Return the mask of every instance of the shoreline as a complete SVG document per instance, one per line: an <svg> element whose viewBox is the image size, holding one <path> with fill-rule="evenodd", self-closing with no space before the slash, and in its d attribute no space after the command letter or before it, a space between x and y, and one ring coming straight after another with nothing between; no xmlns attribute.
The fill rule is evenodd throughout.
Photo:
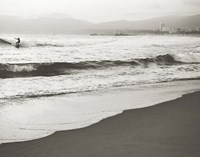
<svg viewBox="0 0 200 157"><path fill-rule="evenodd" d="M124 156L156 156L158 155L163 157L168 156L184 157L185 156L196 157L200 155L198 149L200 145L199 135L200 127L200 105L197 104L200 102L200 92L194 92L194 93L183 95L182 97L152 106L138 109L126 110L122 113L115 116L104 119L97 123L87 127L68 131L59 131L49 136L43 138L25 142L5 143L0 145L0 155L5 157L16 156L44 156L87 156L107 156L111 157Z"/></svg>
<svg viewBox="0 0 200 157"><path fill-rule="evenodd" d="M9 103L12 105L6 105L3 110L0 111L1 116L0 119L1 123L0 138L0 143L11 143L16 142L31 141L35 139L40 139L47 136L51 135L57 131L62 131L73 130L89 126L109 117L111 117L122 112L122 111L140 108L143 108L179 98L184 94L188 94L199 90L199 81L190 81L186 83L185 81L177 81L179 82L153 84L149 86L144 86L113 89L91 93L87 93L76 95L72 95L70 96L66 95L55 97L49 97L40 99L24 99L20 104L10 101Z"/></svg>

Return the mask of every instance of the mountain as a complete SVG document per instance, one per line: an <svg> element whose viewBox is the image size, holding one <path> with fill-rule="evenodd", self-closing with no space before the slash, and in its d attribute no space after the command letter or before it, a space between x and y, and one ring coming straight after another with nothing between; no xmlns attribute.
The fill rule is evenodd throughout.
<svg viewBox="0 0 200 157"><path fill-rule="evenodd" d="M0 33L35 33L68 34L80 34L101 33L105 33L110 32L114 30L152 30L159 29L161 23L163 23L167 26L182 28L193 28L200 27L200 13L199 15L187 16L183 17L179 16L175 16L161 17L145 20L135 21L129 21L125 20L115 21L96 23L75 19L67 17L62 17L58 18L54 16L27 19L19 17L9 16L0 16Z"/></svg>
<svg viewBox="0 0 200 157"><path fill-rule="evenodd" d="M38 18L26 19L19 17L12 17L8 16L4 17L0 16L0 32L3 33L46 33L65 34L76 34L83 33L85 29L87 29L94 25L93 24L93 23L85 21L70 18L66 18L46 17L42 17Z"/></svg>
<svg viewBox="0 0 200 157"><path fill-rule="evenodd" d="M146 20L136 21L124 21L126 20L120 21L116 21L100 23L95 26L98 29L124 29L143 30L150 30L159 29L161 23L163 23L167 26L169 26L181 28L191 28L200 27L200 14L198 15L196 15L184 17L176 16L160 17Z"/></svg>

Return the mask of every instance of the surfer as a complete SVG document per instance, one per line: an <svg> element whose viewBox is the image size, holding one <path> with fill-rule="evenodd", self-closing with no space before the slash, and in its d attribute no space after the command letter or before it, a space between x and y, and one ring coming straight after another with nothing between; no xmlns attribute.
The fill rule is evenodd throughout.
<svg viewBox="0 0 200 157"><path fill-rule="evenodd" d="M20 38L18 37L19 38L14 38L17 40L16 45L17 48L19 48L20 42Z"/></svg>

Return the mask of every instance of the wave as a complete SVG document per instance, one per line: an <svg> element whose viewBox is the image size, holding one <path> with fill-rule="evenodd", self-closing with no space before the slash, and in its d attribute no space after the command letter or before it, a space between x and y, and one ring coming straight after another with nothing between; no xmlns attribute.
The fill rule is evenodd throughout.
<svg viewBox="0 0 200 157"><path fill-rule="evenodd" d="M45 76L50 76L63 75L70 74L75 70L82 70L99 69L103 69L112 67L123 66L130 66L134 67L138 66L147 67L152 64L161 65L166 65L171 66L169 65L185 64L189 64L191 63L186 63L179 61L175 60L175 57L169 54L165 54L167 55L160 55L154 58L135 59L126 61L117 60L115 61L108 60L96 61L87 61L71 63L69 62L64 62L44 63L29 63L9 64L0 64L0 78L7 78L24 77Z"/></svg>
<svg viewBox="0 0 200 157"><path fill-rule="evenodd" d="M66 47L64 45L58 44L42 43L35 43L33 47L35 46L38 47Z"/></svg>
<svg viewBox="0 0 200 157"><path fill-rule="evenodd" d="M94 90L96 89L92 90L85 90L69 91L57 92L41 93L35 93L37 94L31 93L26 93L22 95L15 95L2 98L0 98L0 100L5 100L9 99L9 100L24 98L33 98L48 97L57 96L64 95L69 94L67 95L72 94L85 93L94 92L92 91L96 91L99 89Z"/></svg>
<svg viewBox="0 0 200 157"><path fill-rule="evenodd" d="M94 42L82 42L77 41L61 42L56 42L52 40L53 41L44 41L46 40L41 41L29 40L31 39L27 40L22 40L20 44L20 47L26 48L35 47L69 47L86 46L95 45L99 44L103 44L110 43L116 41L116 40ZM0 38L0 47L1 45L6 46L11 46L9 45L15 46L16 44L16 40L9 38Z"/></svg>
<svg viewBox="0 0 200 157"><path fill-rule="evenodd" d="M106 89L110 87L110 88L114 88L129 87L135 85L135 83L130 83L132 82L126 83L122 82L118 85L114 84L111 86L103 86L92 89L79 89L81 88L70 90L66 90L58 91L60 90L53 91L49 91L47 92L43 91L42 93L32 92L20 94L9 96L4 97L0 98L0 100L12 100L24 98L34 98L49 97L56 96L67 95L83 93L88 93L101 90ZM154 82L157 84L162 83L172 82L181 81L191 81L200 80L200 77L192 77L190 78L179 78L168 80L162 81L158 81ZM147 84L148 84L148 82L144 83Z"/></svg>
<svg viewBox="0 0 200 157"><path fill-rule="evenodd" d="M1 38L0 39L0 45L12 45L12 42L9 41L5 39Z"/></svg>
<svg viewBox="0 0 200 157"><path fill-rule="evenodd" d="M0 46L16 46L16 40L13 39L12 41L12 39L0 38ZM20 45L20 47L24 47L22 48L28 47L32 47L33 45L34 44L30 44L26 42L21 42Z"/></svg>
<svg viewBox="0 0 200 157"><path fill-rule="evenodd" d="M187 81L200 80L200 77L193 77L191 78L184 78L174 79L171 81ZM164 81L163 80L163 82L164 82Z"/></svg>
<svg viewBox="0 0 200 157"><path fill-rule="evenodd" d="M28 48L29 47L66 47L63 45L59 44L45 43L39 43L32 41L34 42L23 41L25 42L21 42L20 44L20 47ZM10 45L14 46L16 45L16 41L14 40L2 38L0 38L0 47L1 45L6 46L10 46Z"/></svg>

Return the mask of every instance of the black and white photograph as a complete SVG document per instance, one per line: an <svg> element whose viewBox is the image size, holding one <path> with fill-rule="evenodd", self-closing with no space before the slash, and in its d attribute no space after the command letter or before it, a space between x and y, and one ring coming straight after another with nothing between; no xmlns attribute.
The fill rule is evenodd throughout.
<svg viewBox="0 0 200 157"><path fill-rule="evenodd" d="M0 144L0 157L200 157L200 0L0 0Z"/></svg>

